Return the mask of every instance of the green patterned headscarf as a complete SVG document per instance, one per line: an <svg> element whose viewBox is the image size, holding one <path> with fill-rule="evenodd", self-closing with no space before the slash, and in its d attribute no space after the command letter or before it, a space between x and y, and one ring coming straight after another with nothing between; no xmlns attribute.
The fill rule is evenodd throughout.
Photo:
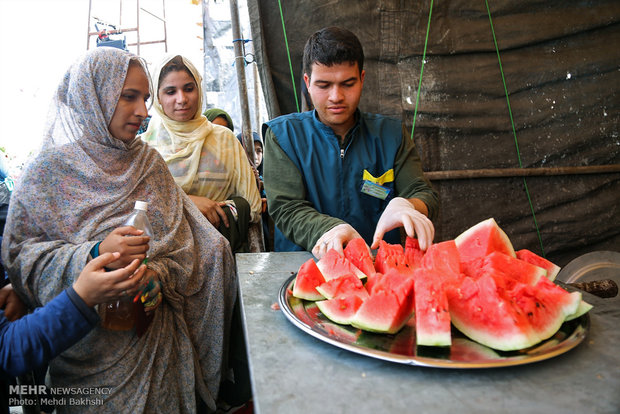
<svg viewBox="0 0 620 414"><path fill-rule="evenodd" d="M229 129L234 132L234 125L232 119L229 114L225 111L221 109L217 108L212 108L207 110L203 113L203 114L211 122L218 117L224 117L229 125Z"/></svg>

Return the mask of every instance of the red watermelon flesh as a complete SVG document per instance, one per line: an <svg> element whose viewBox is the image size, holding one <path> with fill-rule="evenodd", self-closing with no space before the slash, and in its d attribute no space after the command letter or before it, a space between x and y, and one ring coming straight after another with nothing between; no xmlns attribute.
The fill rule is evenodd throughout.
<svg viewBox="0 0 620 414"><path fill-rule="evenodd" d="M399 300L398 295L392 291L387 289L374 292L369 298L365 300L351 321L352 326L368 331L380 333L387 333L392 334L397 332L402 328L412 315L413 309L413 290L411 289L409 294L403 301Z"/></svg>
<svg viewBox="0 0 620 414"><path fill-rule="evenodd" d="M334 249L330 249L326 253L317 263L319 269L326 281L340 277L350 273L352 273L361 279L366 277L366 275L350 262L345 256L340 254Z"/></svg>
<svg viewBox="0 0 620 414"><path fill-rule="evenodd" d="M336 297L354 295L358 296L362 299L368 298L368 293L361 281L358 277L351 273L327 281L316 287L316 290L327 299L332 299Z"/></svg>
<svg viewBox="0 0 620 414"><path fill-rule="evenodd" d="M486 256L479 264L476 274L498 271L507 276L521 283L531 285L535 285L539 280L547 275L546 270L527 262L500 252L496 251ZM477 262L476 258L473 262Z"/></svg>
<svg viewBox="0 0 620 414"><path fill-rule="evenodd" d="M512 279L510 283L515 285L510 289L500 288L499 278L486 274L475 280L467 276L459 287L449 287L447 291L452 323L463 333L477 342L495 349L509 351L527 348L549 338L557 331L568 316L576 312L582 297L578 292L570 293L542 277L535 286L519 283Z"/></svg>
<svg viewBox="0 0 620 414"><path fill-rule="evenodd" d="M393 292L398 296L399 300L404 301L408 295L410 295L414 285L414 274L408 268L402 267L388 269L386 274L377 273L369 292L371 295L382 290L388 290Z"/></svg>
<svg viewBox="0 0 620 414"><path fill-rule="evenodd" d="M319 269L316 263L313 259L308 259L300 268L297 274L293 288L293 296L301 299L312 300L312 301L324 299L324 298L315 288L325 282L325 278Z"/></svg>
<svg viewBox="0 0 620 414"><path fill-rule="evenodd" d="M448 299L451 319L453 325L472 340L495 349L509 351L528 347L535 343L526 317L515 309L512 305L499 295L493 278L487 275L475 280L466 276L459 286L449 286L446 291Z"/></svg>
<svg viewBox="0 0 620 414"><path fill-rule="evenodd" d="M561 268L550 261L536 254L529 250L525 249L522 249L516 252L516 257L519 259L545 269L547 273L546 277L551 281L555 280L555 279Z"/></svg>
<svg viewBox="0 0 620 414"><path fill-rule="evenodd" d="M422 259L424 255L424 251L420 250L418 239L410 237L407 237L406 240L404 252L407 264L411 269L416 269L421 265Z"/></svg>
<svg viewBox="0 0 620 414"><path fill-rule="evenodd" d="M432 270L422 268L415 271L415 320L417 344L427 346L450 346L451 342L451 322L448 301L444 287L442 275L436 273Z"/></svg>
<svg viewBox="0 0 620 414"><path fill-rule="evenodd" d="M570 293L546 278L541 278L539 282L534 286L519 284L512 290L505 292L510 299L526 316L533 330L541 341L550 337L557 331L568 316L576 312L581 301L581 294L577 292Z"/></svg>
<svg viewBox="0 0 620 414"><path fill-rule="evenodd" d="M493 218L490 218L481 222L470 228L461 234L454 240L458 248L461 262L466 262L479 257L484 257L493 251L497 251L516 257L514 249L509 239Z"/></svg>
<svg viewBox="0 0 620 414"><path fill-rule="evenodd" d="M381 239L379 248L375 257L375 261L374 266L376 271L382 273L386 273L388 269L398 267L407 267L407 261L405 257L404 250L402 246L398 244L390 244Z"/></svg>
<svg viewBox="0 0 620 414"><path fill-rule="evenodd" d="M316 303L321 312L329 319L334 322L342 324L350 324L358 311L364 302L365 301L358 296L354 295L344 296L322 301L317 301Z"/></svg>
<svg viewBox="0 0 620 414"><path fill-rule="evenodd" d="M369 276L375 273L374 263L368 247L363 238L357 238L349 241L344 249L344 255L349 261L366 275Z"/></svg>
<svg viewBox="0 0 620 414"><path fill-rule="evenodd" d="M450 240L444 242L432 244L427 250L422 261L422 267L425 269L432 270L435 276L439 276L445 284L453 281L457 281L461 279L461 268L459 251L454 240Z"/></svg>

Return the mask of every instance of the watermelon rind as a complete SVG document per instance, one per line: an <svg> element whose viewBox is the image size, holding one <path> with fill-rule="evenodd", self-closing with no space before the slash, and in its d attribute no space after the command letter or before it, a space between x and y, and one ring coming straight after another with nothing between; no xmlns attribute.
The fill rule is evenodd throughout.
<svg viewBox="0 0 620 414"><path fill-rule="evenodd" d="M576 311L573 313L567 316L565 320L568 321L578 318L588 312L593 306L582 299L579 304Z"/></svg>
<svg viewBox="0 0 620 414"><path fill-rule="evenodd" d="M364 301L358 296L352 295L350 296L344 296L322 301L315 302L321 312L325 317L334 322L345 325L350 324L356 313Z"/></svg>
<svg viewBox="0 0 620 414"><path fill-rule="evenodd" d="M546 259L527 249L522 249L516 252L516 257L519 259L540 267L546 270L547 273L546 276L549 280L554 281L561 268L552 262Z"/></svg>
<svg viewBox="0 0 620 414"><path fill-rule="evenodd" d="M363 279L367 277L365 273L358 269L351 261L334 249L330 249L326 253L316 264L326 281L337 278L346 274L351 273L355 274L358 278Z"/></svg>

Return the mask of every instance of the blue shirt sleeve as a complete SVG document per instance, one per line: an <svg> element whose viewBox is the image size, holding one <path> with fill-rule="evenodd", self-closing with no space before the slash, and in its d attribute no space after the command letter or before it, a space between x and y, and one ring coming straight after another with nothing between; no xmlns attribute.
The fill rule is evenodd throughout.
<svg viewBox="0 0 620 414"><path fill-rule="evenodd" d="M86 335L97 323L98 317L93 309L88 307L70 287L43 307L37 309L33 312L13 322L9 322L4 315L4 311L0 311L0 378L8 378L18 376L44 365L50 360L70 347ZM76 306L73 300L80 301L81 305Z"/></svg>

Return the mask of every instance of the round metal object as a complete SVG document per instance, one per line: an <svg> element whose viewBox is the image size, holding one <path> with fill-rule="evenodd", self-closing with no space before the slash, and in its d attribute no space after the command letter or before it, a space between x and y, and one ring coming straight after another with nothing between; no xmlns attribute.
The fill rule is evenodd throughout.
<svg viewBox="0 0 620 414"><path fill-rule="evenodd" d="M529 348L511 352L497 351L472 341L454 329L451 347L417 347L415 343L415 326L410 322L397 333L392 335L366 332L347 325L340 325L330 321L321 314L315 302L298 299L291 294L296 274L293 275L281 286L278 297L279 306L288 320L298 328L317 339L348 351L374 358L397 363L419 366L459 369L492 368L527 364L548 359L565 353L579 345L586 338L590 325L589 314L564 323L554 336Z"/></svg>
<svg viewBox="0 0 620 414"><path fill-rule="evenodd" d="M555 279L565 283L579 283L609 279L613 280L616 284L620 286L620 252L610 251L596 251L585 254L574 259L561 269ZM608 299L620 301L620 294L612 298Z"/></svg>

